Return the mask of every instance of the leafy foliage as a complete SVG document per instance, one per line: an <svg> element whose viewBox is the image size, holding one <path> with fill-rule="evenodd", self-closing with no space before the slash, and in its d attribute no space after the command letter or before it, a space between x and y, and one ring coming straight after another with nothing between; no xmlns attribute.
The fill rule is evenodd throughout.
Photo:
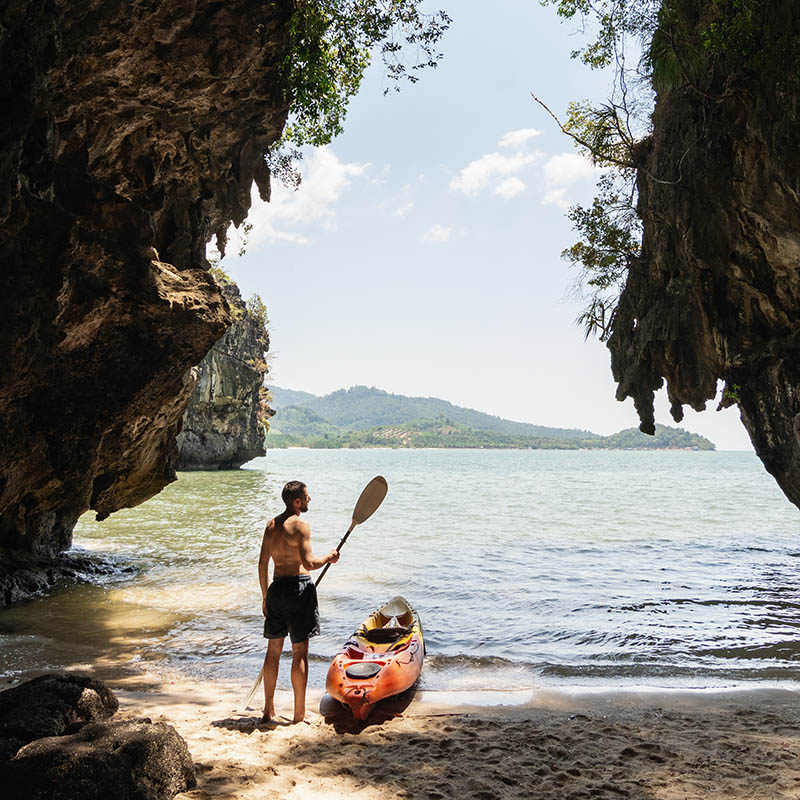
<svg viewBox="0 0 800 800"><path fill-rule="evenodd" d="M261 386L259 390L258 405L256 414L258 423L264 436L269 432L270 426L270 418L274 416L275 412L270 405L272 398L271 394L266 387Z"/></svg>
<svg viewBox="0 0 800 800"><path fill-rule="evenodd" d="M559 16L565 19L581 18L584 30L591 25L595 26L595 40L584 47L572 52L572 58L579 58L591 68L604 68L615 64L621 40L628 35L642 38L653 32L657 23L657 15L662 0L541 0L542 6L554 5Z"/></svg>
<svg viewBox="0 0 800 800"><path fill-rule="evenodd" d="M633 179L626 174L619 181L617 176L612 173L603 176L598 183L599 192L588 209L578 204L569 209L568 216L581 239L563 252L562 256L580 269L576 290L589 296L587 305L576 321L584 328L586 336L597 335L603 342L609 336L614 313L622 286L632 263L640 255L641 241L641 223L634 209L630 186Z"/></svg>
<svg viewBox="0 0 800 800"><path fill-rule="evenodd" d="M289 25L289 47L283 65L291 117L283 136L283 144L317 146L326 144L341 132L349 100L358 90L365 70L371 59L372 51L377 47L385 64L388 78L396 86L403 79L416 83L419 70L436 67L443 55L435 48L452 21L444 11L429 15L421 11L422 0L298 0ZM407 63L404 56L413 52L413 60ZM274 150L281 151L281 143Z"/></svg>
<svg viewBox="0 0 800 800"><path fill-rule="evenodd" d="M246 309L248 315L256 327L258 340L264 352L268 351L269 347L269 336L268 332L269 320L266 307L261 297L257 294L253 294L246 302Z"/></svg>

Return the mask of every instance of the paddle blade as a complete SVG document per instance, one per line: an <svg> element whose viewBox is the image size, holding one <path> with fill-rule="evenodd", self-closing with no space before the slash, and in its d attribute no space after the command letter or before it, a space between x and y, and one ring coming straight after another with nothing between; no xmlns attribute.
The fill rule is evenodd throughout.
<svg viewBox="0 0 800 800"><path fill-rule="evenodd" d="M360 524L367 520L377 509L381 504L387 493L388 489L388 485L384 477L380 476L376 476L367 485L362 492L356 504L353 514L352 520L354 524Z"/></svg>

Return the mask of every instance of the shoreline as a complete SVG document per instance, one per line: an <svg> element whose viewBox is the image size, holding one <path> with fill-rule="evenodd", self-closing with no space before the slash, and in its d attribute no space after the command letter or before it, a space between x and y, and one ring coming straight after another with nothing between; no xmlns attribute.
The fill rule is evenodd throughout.
<svg viewBox="0 0 800 800"><path fill-rule="evenodd" d="M597 451L620 452L749 452L747 451L736 451L720 450L716 448L682 447L566 447L538 447L482 446L472 447L461 446L447 447L435 447L429 446L419 447L409 446L375 445L327 447L315 447L303 445L292 445L283 447L266 447L267 452L278 450L312 450L316 451L339 450L386 450L449 451L453 450L486 451L510 450L517 451L571 451L580 452ZM245 462L244 467L251 462ZM180 471L194 471L192 470L177 470Z"/></svg>
<svg viewBox="0 0 800 800"><path fill-rule="evenodd" d="M273 725L259 724L260 706L239 708L247 690L229 684L155 679L148 685L133 677L110 682L119 699L122 717L145 716L170 722L186 740L197 767L198 787L177 797L187 800L222 798L254 800L269 792L291 799L331 800L345 796L368 800L390 797L477 798L632 798L636 800L800 798L800 711L797 707L797 690L768 688L749 690L590 690L573 688L534 690L526 702L501 705L475 704L470 692L423 692L380 703L365 723L360 723L318 688L308 692L308 723L290 726L285 718ZM276 711L284 718L291 714L291 691L276 692Z"/></svg>

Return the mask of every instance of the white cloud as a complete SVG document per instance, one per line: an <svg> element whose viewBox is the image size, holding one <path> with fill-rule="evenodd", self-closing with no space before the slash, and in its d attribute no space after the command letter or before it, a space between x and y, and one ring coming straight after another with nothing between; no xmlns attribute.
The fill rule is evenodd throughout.
<svg viewBox="0 0 800 800"><path fill-rule="evenodd" d="M433 225L425 232L421 236L422 241L432 243L445 243L450 239L451 228L437 223Z"/></svg>
<svg viewBox="0 0 800 800"><path fill-rule="evenodd" d="M541 135L542 131L532 128L526 128L508 132L500 139L499 144L502 147L508 147L519 148L531 139Z"/></svg>
<svg viewBox="0 0 800 800"><path fill-rule="evenodd" d="M544 164L544 175L549 185L559 187L568 186L583 179L599 177L602 170L591 163L587 157L581 154L568 152L550 157Z"/></svg>
<svg viewBox="0 0 800 800"><path fill-rule="evenodd" d="M566 199L567 188L574 184L589 179L596 180L603 172L602 168L595 166L587 156L577 153L566 152L549 157L543 166L543 173L546 185L548 189L542 200L542 204L551 204L565 210L573 204Z"/></svg>
<svg viewBox="0 0 800 800"><path fill-rule="evenodd" d="M403 217L414 207L414 203L415 202L411 201L395 209L395 216Z"/></svg>
<svg viewBox="0 0 800 800"><path fill-rule="evenodd" d="M273 180L271 201L267 204L260 199L254 186L252 205L247 221L253 226L247 238L249 247L268 241L281 241L304 245L309 241L303 234L291 229L314 223L315 227L331 231L336 231L336 204L342 193L350 187L352 178L362 175L370 164L342 163L330 147L322 147L313 151L308 159L302 163L302 183L296 191ZM231 231L231 242L228 248L229 252L235 252L241 237L240 231Z"/></svg>
<svg viewBox="0 0 800 800"><path fill-rule="evenodd" d="M526 189L526 185L519 178L512 176L502 181L497 187L494 193L508 199L513 197Z"/></svg>
<svg viewBox="0 0 800 800"><path fill-rule="evenodd" d="M487 187L500 177L517 173L541 159L541 153L517 153L512 156L506 156L496 152L487 154L472 162L462 169L458 176L452 178L449 185L452 190L460 191L467 195L474 195Z"/></svg>
<svg viewBox="0 0 800 800"><path fill-rule="evenodd" d="M564 210L568 209L570 205L565 196L566 192L566 188L562 187L563 188L553 189L546 193L542 201L542 205L552 204Z"/></svg>

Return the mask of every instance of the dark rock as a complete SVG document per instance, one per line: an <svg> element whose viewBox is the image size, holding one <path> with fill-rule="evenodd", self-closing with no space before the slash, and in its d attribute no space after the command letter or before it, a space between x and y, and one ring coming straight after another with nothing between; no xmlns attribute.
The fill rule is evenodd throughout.
<svg viewBox="0 0 800 800"><path fill-rule="evenodd" d="M47 674L0 692L0 761L10 759L21 746L42 737L61 736L75 725L109 718L118 710L118 701L107 686L102 682L83 676L59 674Z"/></svg>
<svg viewBox="0 0 800 800"><path fill-rule="evenodd" d="M615 316L609 344L618 400L633 397L644 432L654 432L653 393L666 382L673 419L681 421L685 404L699 411L716 395L718 379L727 383L723 405L737 403L757 454L791 501L800 506L800 175L800 103L794 64L800 35L800 15L793 0L759 1L749 7L753 14L753 35L759 37L765 52L758 68L734 47L713 58L701 90L685 83L657 97L651 138L638 152L639 211L644 223L642 258L631 269ZM680 7L687 29L697 24L704 4L682 3Z"/></svg>
<svg viewBox="0 0 800 800"><path fill-rule="evenodd" d="M208 470L237 468L249 460L266 454L264 443L265 431L259 416L262 405L261 393L267 368L264 358L270 344L263 320L249 310L235 284L226 281L223 288L235 321L222 338L216 343L200 365L199 380L185 413L183 428L177 439L179 451L177 470Z"/></svg>
<svg viewBox="0 0 800 800"><path fill-rule="evenodd" d="M195 771L186 743L170 725L143 720L88 723L76 734L40 739L23 747L3 770L4 796L8 800L143 800L165 800L196 785Z"/></svg>
<svg viewBox="0 0 800 800"><path fill-rule="evenodd" d="M68 548L78 515L93 508L101 519L118 509L142 503L175 478L176 437L197 377L192 371L231 322L227 304L205 268L204 248L213 234L224 240L228 222L241 223L248 211L253 180L265 198L269 193L269 171L263 155L281 133L288 112L280 72L286 48L291 1L215 0L88 0L79 4L18 0L0 6L0 367L0 549L24 550L44 558Z"/></svg>
<svg viewBox="0 0 800 800"><path fill-rule="evenodd" d="M0 558L0 608L41 594L57 586L69 584L96 581L102 576L113 575L118 576L135 574L136 569L133 565L119 565L106 558L96 555L89 556L76 552L65 553L43 560L36 559L25 553L14 554L6 552Z"/></svg>

